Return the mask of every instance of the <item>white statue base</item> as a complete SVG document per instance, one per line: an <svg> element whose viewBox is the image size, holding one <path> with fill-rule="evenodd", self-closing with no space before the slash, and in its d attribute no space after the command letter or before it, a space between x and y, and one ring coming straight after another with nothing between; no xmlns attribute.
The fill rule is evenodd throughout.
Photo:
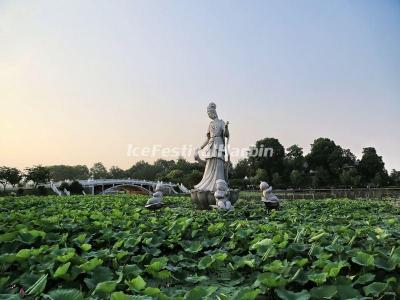
<svg viewBox="0 0 400 300"><path fill-rule="evenodd" d="M215 196L214 197L215 192L213 191L203 191L194 189L190 191L192 202L197 209L202 210L208 210L213 208L212 206L217 204ZM240 190L236 189L228 189L227 194L227 199L231 204L233 206L239 198L239 194Z"/></svg>

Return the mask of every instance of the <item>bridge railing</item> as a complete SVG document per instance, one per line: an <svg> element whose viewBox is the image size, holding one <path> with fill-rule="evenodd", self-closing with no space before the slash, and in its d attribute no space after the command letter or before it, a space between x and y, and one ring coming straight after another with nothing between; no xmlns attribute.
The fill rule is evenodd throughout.
<svg viewBox="0 0 400 300"><path fill-rule="evenodd" d="M154 181L138 179L90 179L86 180L79 180L80 183L85 186L99 185L104 184L117 184L121 183L142 184L151 185L155 185L159 182ZM173 187L178 186L177 184L169 182L170 183L164 182L160 182L162 183Z"/></svg>

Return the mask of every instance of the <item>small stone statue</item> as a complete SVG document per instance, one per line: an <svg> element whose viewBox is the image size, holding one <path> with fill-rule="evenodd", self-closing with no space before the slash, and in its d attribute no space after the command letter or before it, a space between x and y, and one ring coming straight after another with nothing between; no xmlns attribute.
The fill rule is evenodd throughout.
<svg viewBox="0 0 400 300"><path fill-rule="evenodd" d="M216 190L214 194L215 199L216 201L216 205L212 205L210 206L214 208L221 209L231 210L234 208L231 203L229 199L228 185L227 184L224 179L220 179L216 180Z"/></svg>
<svg viewBox="0 0 400 300"><path fill-rule="evenodd" d="M165 192L165 188L163 184L161 183L157 183L155 190L155 191L152 196L154 196L148 200L145 206L145 208L152 209L157 209L162 207L163 205L163 201L162 203L163 197L163 193Z"/></svg>
<svg viewBox="0 0 400 300"><path fill-rule="evenodd" d="M276 209L280 207L280 201L276 195L272 193L272 186L269 186L267 182L261 182L260 185L260 189L262 193L262 196L261 201L264 202L265 205L267 209Z"/></svg>

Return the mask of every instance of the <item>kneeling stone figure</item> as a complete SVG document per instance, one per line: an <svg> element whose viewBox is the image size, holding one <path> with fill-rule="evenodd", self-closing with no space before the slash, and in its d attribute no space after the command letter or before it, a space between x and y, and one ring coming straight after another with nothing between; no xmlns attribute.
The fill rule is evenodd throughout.
<svg viewBox="0 0 400 300"><path fill-rule="evenodd" d="M152 209L157 209L162 207L163 205L163 194L165 191L165 186L161 183L157 183L155 190L155 191L152 196L154 196L148 200L145 206L145 208Z"/></svg>
<svg viewBox="0 0 400 300"><path fill-rule="evenodd" d="M212 205L210 206L214 208L221 209L231 210L234 208L229 200L228 187L227 183L223 179L219 179L217 180L216 181L216 190L214 194L215 199L216 201L216 205Z"/></svg>
<svg viewBox="0 0 400 300"><path fill-rule="evenodd" d="M262 196L261 201L264 202L265 205L267 209L275 209L280 207L280 201L276 195L272 193L272 186L269 186L267 182L261 182L260 185L260 189L262 192Z"/></svg>

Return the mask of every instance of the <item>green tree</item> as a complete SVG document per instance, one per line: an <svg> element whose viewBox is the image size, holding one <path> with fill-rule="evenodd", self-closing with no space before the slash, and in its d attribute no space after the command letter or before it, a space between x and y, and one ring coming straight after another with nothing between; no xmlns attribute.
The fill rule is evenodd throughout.
<svg viewBox="0 0 400 300"><path fill-rule="evenodd" d="M0 184L4 185L3 186L3 191L5 191L7 183L13 186L14 187L22 180L22 176L20 171L18 169L14 168L7 167L3 166L4 167L0 167Z"/></svg>
<svg viewBox="0 0 400 300"><path fill-rule="evenodd" d="M296 145L293 145L286 149L286 153L284 161L284 168L282 171L282 180L284 185L287 186L291 184L292 185L293 185L292 178L291 180L292 174L292 172L295 170L301 173L302 170L304 170L305 163L305 159L303 154L303 150L300 146ZM294 175L294 177L298 175L296 171Z"/></svg>
<svg viewBox="0 0 400 300"><path fill-rule="evenodd" d="M300 187L302 179L302 174L297 170L292 170L291 174L290 175L290 180L293 187L298 188Z"/></svg>
<svg viewBox="0 0 400 300"><path fill-rule="evenodd" d="M52 166L48 166L50 173L51 179L54 181L60 181L69 180L70 178L70 170L69 166L63 165L54 165Z"/></svg>
<svg viewBox="0 0 400 300"><path fill-rule="evenodd" d="M192 170L193 166L194 165L183 158L178 158L175 168L182 171L186 173L187 172Z"/></svg>
<svg viewBox="0 0 400 300"><path fill-rule="evenodd" d="M109 170L109 176L114 179L122 179L126 177L126 172L117 166L112 166Z"/></svg>
<svg viewBox="0 0 400 300"><path fill-rule="evenodd" d="M108 177L108 173L106 168L105 167L101 162L98 162L94 164L92 168L90 168L90 175L95 179L104 179Z"/></svg>
<svg viewBox="0 0 400 300"><path fill-rule="evenodd" d="M192 170L190 173L185 176L185 180L182 182L186 187L191 188L193 187L201 181L203 174L201 171L197 170Z"/></svg>
<svg viewBox="0 0 400 300"><path fill-rule="evenodd" d="M393 169L390 174L390 184L394 186L400 186L400 171L395 171L397 170Z"/></svg>
<svg viewBox="0 0 400 300"><path fill-rule="evenodd" d="M7 183L8 183L7 179L7 175L8 167L3 166L1 167L0 168L0 184L4 185L3 186L3 191L7 190L6 189Z"/></svg>
<svg viewBox="0 0 400 300"><path fill-rule="evenodd" d="M348 187L358 187L361 181L361 177L358 173L355 167L350 169L344 169L340 175L340 182L343 186Z"/></svg>
<svg viewBox="0 0 400 300"><path fill-rule="evenodd" d="M334 153L336 149L337 151L337 145L331 140L327 138L317 138L311 146L311 150L309 154L307 156L307 160L309 164L310 168L315 169L318 167L324 167L325 169L329 169L329 159L333 152Z"/></svg>
<svg viewBox="0 0 400 300"><path fill-rule="evenodd" d="M175 183L182 183L182 182L184 178L184 172L182 170L176 169L169 172L166 177L167 179L168 180Z"/></svg>
<svg viewBox="0 0 400 300"><path fill-rule="evenodd" d="M83 190L84 190L83 186L77 181L73 181L69 186L69 187L68 191L69 190L71 194L76 195L81 195Z"/></svg>
<svg viewBox="0 0 400 300"><path fill-rule="evenodd" d="M134 165L126 171L127 175L131 178L138 179L150 180L154 180L155 179L157 174L157 169L153 166L155 165L150 165L149 163L142 160L140 161L139 161Z"/></svg>
<svg viewBox="0 0 400 300"><path fill-rule="evenodd" d="M283 146L278 139L274 138L265 138L257 141L255 147L250 150L248 159L249 163L249 168L255 170L259 169L263 169L267 171L269 177L263 180L272 181L272 174L282 172L283 168L283 162L285 155L285 150Z"/></svg>
<svg viewBox="0 0 400 300"><path fill-rule="evenodd" d="M22 178L22 175L20 171L16 168L8 168L8 171L6 175L6 180L7 178L8 183L14 187L21 182Z"/></svg>
<svg viewBox="0 0 400 300"><path fill-rule="evenodd" d="M319 187L320 185L320 178L317 176L312 176L311 179L312 177L311 181L311 185L314 189Z"/></svg>
<svg viewBox="0 0 400 300"><path fill-rule="evenodd" d="M25 169L26 173L25 177L27 181L31 181L35 183L34 184L35 188L36 188L38 184L47 183L49 182L51 178L50 174L50 170L48 167L40 166L42 165L38 165L31 168L27 168Z"/></svg>
<svg viewBox="0 0 400 300"><path fill-rule="evenodd" d="M87 166L85 165L75 165L77 166L73 166L73 173L70 179L76 180L81 179L85 179L89 178L90 174L90 172Z"/></svg>
<svg viewBox="0 0 400 300"><path fill-rule="evenodd" d="M232 179L236 179L243 180L246 176L249 177L250 175L249 167L249 163L248 159L242 159L238 161L238 162L233 168L231 173L230 176Z"/></svg>
<svg viewBox="0 0 400 300"><path fill-rule="evenodd" d="M282 183L283 184L281 175L277 172L275 172L272 177L272 185L276 188L281 188L283 187Z"/></svg>
<svg viewBox="0 0 400 300"><path fill-rule="evenodd" d="M159 159L154 162L154 166L159 170L157 171L169 171L176 168L176 162L173 160L171 160Z"/></svg>
<svg viewBox="0 0 400 300"><path fill-rule="evenodd" d="M173 160L169 160L159 159L154 162L155 173L156 171L155 179L158 180L164 181L167 180L166 176L171 170L176 169L176 162Z"/></svg>
<svg viewBox="0 0 400 300"><path fill-rule="evenodd" d="M385 165L381 156L378 155L375 148L371 147L363 148L363 155L360 161L358 166L358 170L362 178L362 182L365 184L384 185L387 178L387 172L384 167Z"/></svg>
<svg viewBox="0 0 400 300"><path fill-rule="evenodd" d="M87 179L89 176L89 169L84 165L69 166L67 165L54 165L47 167L50 169L51 175L51 179L55 181L74 180L83 179Z"/></svg>
<svg viewBox="0 0 400 300"><path fill-rule="evenodd" d="M317 171L317 176L319 176L318 184L321 186L337 185L340 181L340 175L344 167L350 166L354 166L355 162L355 157L349 149L344 150L333 141L327 138L317 138L311 146L311 152L305 157L311 170Z"/></svg>
<svg viewBox="0 0 400 300"><path fill-rule="evenodd" d="M352 178L350 172L344 169L340 175L340 182L343 186L348 187L352 185Z"/></svg>
<svg viewBox="0 0 400 300"><path fill-rule="evenodd" d="M289 162L290 166L294 169L301 170L303 167L304 162L303 149L299 146L295 144L286 149L287 153L285 157L285 159Z"/></svg>
<svg viewBox="0 0 400 300"><path fill-rule="evenodd" d="M372 181L372 185L375 187L382 187L384 183L384 179L382 177L380 173L376 173Z"/></svg>
<svg viewBox="0 0 400 300"><path fill-rule="evenodd" d="M357 162L357 160L356 156L352 153L350 149L344 149L342 152L342 163L343 165L348 167L352 167L356 166Z"/></svg>
<svg viewBox="0 0 400 300"><path fill-rule="evenodd" d="M260 184L260 182L269 180L268 179L268 174L266 170L261 168L258 168L254 176L250 177L250 183L254 185L256 185Z"/></svg>
<svg viewBox="0 0 400 300"><path fill-rule="evenodd" d="M312 186L313 188L324 187L328 186L330 183L330 174L328 170L321 166L322 167L317 167L317 169L311 174L313 174L312 179Z"/></svg>

